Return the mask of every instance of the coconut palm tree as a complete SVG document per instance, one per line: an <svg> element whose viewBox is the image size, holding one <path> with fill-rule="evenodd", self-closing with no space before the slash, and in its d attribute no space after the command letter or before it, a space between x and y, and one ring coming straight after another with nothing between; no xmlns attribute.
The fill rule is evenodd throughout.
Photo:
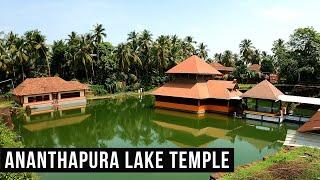
<svg viewBox="0 0 320 180"><path fill-rule="evenodd" d="M139 56L142 62L142 70L146 72L144 77L147 79L149 78L149 72L151 68L150 66L151 64L151 57L152 39L152 34L147 30L143 30L140 36L139 37Z"/></svg>
<svg viewBox="0 0 320 180"><path fill-rule="evenodd" d="M3 48L6 53L8 58L9 58L10 62L9 63L12 67L12 71L14 79L15 82L16 80L16 71L15 69L16 65L15 46L15 42L18 37L18 35L13 33L14 32L10 31L7 36L6 43L5 43Z"/></svg>
<svg viewBox="0 0 320 180"><path fill-rule="evenodd" d="M92 29L93 35L93 37L95 44L98 44L102 42L103 38L107 36L107 34L105 32L105 27L104 29L102 24L96 24L94 27L93 31Z"/></svg>
<svg viewBox="0 0 320 180"><path fill-rule="evenodd" d="M159 36L155 43L154 47L155 49L155 58L157 61L157 65L159 76L161 70L167 67L167 64L169 59L169 55L170 51L169 52L170 42L170 38L171 37L162 35L160 36Z"/></svg>
<svg viewBox="0 0 320 180"><path fill-rule="evenodd" d="M128 40L128 45L131 50L131 59L133 63L132 64L133 68L135 72L135 76L138 77L138 68L142 66L142 62L139 55L139 33L133 31L128 34L127 42Z"/></svg>
<svg viewBox="0 0 320 180"><path fill-rule="evenodd" d="M115 54L119 65L119 67L122 71L127 72L129 71L129 68L131 63L130 58L131 60L131 51L130 47L126 44L125 44L122 43L117 46Z"/></svg>
<svg viewBox="0 0 320 180"><path fill-rule="evenodd" d="M198 45L197 54L200 58L207 59L208 55L208 52L207 45L203 44L205 43L201 43Z"/></svg>
<svg viewBox="0 0 320 180"><path fill-rule="evenodd" d="M260 64L261 62L261 55L259 50L257 49L256 48L253 52L251 63L254 64Z"/></svg>
<svg viewBox="0 0 320 180"><path fill-rule="evenodd" d="M103 28L102 24L97 24L93 27L95 28L91 31L93 32L92 38L94 43L93 42L94 47L94 51L96 55L97 59L97 63L101 62L100 61L99 45L107 35L105 32L105 28ZM92 70L94 69L93 66L93 62L92 65ZM94 72L93 70L92 72ZM94 74L93 75L94 77Z"/></svg>
<svg viewBox="0 0 320 180"><path fill-rule="evenodd" d="M193 40L193 37L189 36L186 36L183 42L182 47L183 51L185 55L186 56L190 56L194 54L195 52L194 44L196 44L196 41Z"/></svg>
<svg viewBox="0 0 320 180"><path fill-rule="evenodd" d="M171 45L170 49L169 62L169 66L170 68L178 63L184 58L183 56L182 47L182 43L181 39L179 39L177 35L173 35L172 37L171 35L171 41L170 45Z"/></svg>
<svg viewBox="0 0 320 180"><path fill-rule="evenodd" d="M50 66L50 58L48 57L49 55L49 49L45 43L45 36L42 35L40 31L36 30L31 30L33 31L28 31L25 33L26 45L29 56L34 64L41 68L43 66L42 63L44 58L45 62L45 63L47 67L47 75L49 76L51 75ZM41 64L36 64L39 63Z"/></svg>
<svg viewBox="0 0 320 180"><path fill-rule="evenodd" d="M222 63L222 53L215 53L214 56L214 61L217 62Z"/></svg>
<svg viewBox="0 0 320 180"><path fill-rule="evenodd" d="M25 79L26 75L24 69L25 64L28 63L29 57L27 54L26 47L26 43L24 39L22 38L17 38L15 42L15 44L12 50L14 52L15 56L18 60L20 65L21 65L22 75L23 82Z"/></svg>
<svg viewBox="0 0 320 180"><path fill-rule="evenodd" d="M87 63L92 63L92 57L91 48L90 44L86 38L87 37L82 35L80 38L80 41L77 47L77 50L74 57L75 58L74 62L75 60L76 62L76 58L82 62L83 63L86 75L87 82L89 82L89 80L87 68Z"/></svg>
<svg viewBox="0 0 320 180"><path fill-rule="evenodd" d="M229 50L228 50L224 51L224 52L221 59L222 60L221 63L225 66L229 67L234 65L234 61L232 52Z"/></svg>
<svg viewBox="0 0 320 180"><path fill-rule="evenodd" d="M245 40L241 41L240 46L239 44L240 50L240 55L243 60L247 63L251 63L253 52L254 46L253 48L251 40L247 39L243 39Z"/></svg>

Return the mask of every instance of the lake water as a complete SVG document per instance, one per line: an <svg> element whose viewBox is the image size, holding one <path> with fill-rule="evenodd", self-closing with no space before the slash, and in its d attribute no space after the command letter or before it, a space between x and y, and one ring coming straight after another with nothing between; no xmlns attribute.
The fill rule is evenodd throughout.
<svg viewBox="0 0 320 180"><path fill-rule="evenodd" d="M200 116L193 114L154 109L153 104L155 99L151 96L136 97L132 96L118 97L120 98L89 101L86 107L29 116L21 114L14 119L16 130L22 135L22 140L27 147L141 147L228 147L235 148L235 166L246 164L261 159L266 155L274 153L280 149L282 145L278 140L283 141L285 138L287 128L291 128L286 125L268 124L255 121L237 119L223 115L213 114L207 114ZM40 179L127 179L137 179L141 180L148 179L174 179L178 180L197 179L209 179L210 173L116 173L42 173Z"/></svg>

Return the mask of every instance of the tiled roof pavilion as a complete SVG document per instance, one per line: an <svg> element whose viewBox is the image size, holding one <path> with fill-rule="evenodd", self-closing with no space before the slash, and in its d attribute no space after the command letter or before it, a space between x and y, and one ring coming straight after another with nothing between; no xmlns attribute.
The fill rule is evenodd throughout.
<svg viewBox="0 0 320 180"><path fill-rule="evenodd" d="M242 94L242 97L260 99L272 100L276 101L279 100L279 96L284 94L267 80L265 80L256 85L254 87Z"/></svg>
<svg viewBox="0 0 320 180"><path fill-rule="evenodd" d="M42 77L38 78L28 78L19 85L13 90L13 94L17 96L33 95L40 94L46 94L56 92L63 92L79 90L84 90L88 89L88 86L77 81L66 81L59 77Z"/></svg>
<svg viewBox="0 0 320 180"><path fill-rule="evenodd" d="M172 68L165 73L174 74L191 74L210 75L221 75L221 74L218 70L213 67L197 56L195 55L193 55L177 65Z"/></svg>

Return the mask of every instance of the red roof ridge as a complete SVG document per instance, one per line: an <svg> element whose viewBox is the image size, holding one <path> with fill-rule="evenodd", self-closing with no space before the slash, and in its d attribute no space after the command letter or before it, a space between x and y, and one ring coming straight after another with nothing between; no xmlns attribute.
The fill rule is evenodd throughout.
<svg viewBox="0 0 320 180"><path fill-rule="evenodd" d="M220 75L221 73L216 69L210 65L202 59L195 55L192 56L181 62L167 71L166 73L170 73L174 74L178 73L191 74L196 74L215 75Z"/></svg>

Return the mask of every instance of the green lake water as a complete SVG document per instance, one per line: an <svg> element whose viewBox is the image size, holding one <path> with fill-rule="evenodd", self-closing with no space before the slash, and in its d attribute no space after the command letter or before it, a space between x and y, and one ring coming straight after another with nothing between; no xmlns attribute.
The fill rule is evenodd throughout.
<svg viewBox="0 0 320 180"><path fill-rule="evenodd" d="M118 97L120 98L89 101L86 107L37 115L32 115L31 117L21 114L14 119L15 129L22 135L22 140L27 147L53 147L57 148L62 147L111 147L228 147L235 148L235 166L246 164L261 159L266 155L274 153L280 149L282 145L279 141L284 141L287 128L296 128L286 125L268 124L260 122L233 118L224 115L212 114L206 114L201 117L193 114L154 109L153 104L155 99L151 96L136 97L132 96ZM47 180L66 179L135 179L143 180L154 179L173 179L177 180L200 179L209 179L210 173L41 173L40 177Z"/></svg>

